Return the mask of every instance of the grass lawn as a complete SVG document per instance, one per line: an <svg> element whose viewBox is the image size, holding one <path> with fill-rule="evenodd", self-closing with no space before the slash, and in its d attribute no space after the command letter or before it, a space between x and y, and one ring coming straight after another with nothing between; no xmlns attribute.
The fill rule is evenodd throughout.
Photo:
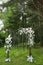
<svg viewBox="0 0 43 65"><path fill-rule="evenodd" d="M6 56L5 49L4 48L0 48L0 65L43 65L43 48L34 49L33 47L32 52L35 62L33 63L31 63L27 62L27 57L29 53L29 49L28 51L25 47L24 49L22 48L15 48L13 47L10 52L10 56L12 61L10 62L5 62Z"/></svg>

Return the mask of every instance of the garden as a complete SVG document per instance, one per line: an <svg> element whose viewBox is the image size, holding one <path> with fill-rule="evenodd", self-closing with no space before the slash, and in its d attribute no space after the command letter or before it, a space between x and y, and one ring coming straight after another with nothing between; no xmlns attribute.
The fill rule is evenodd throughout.
<svg viewBox="0 0 43 65"><path fill-rule="evenodd" d="M0 65L43 65L43 0L5 0L7 1L3 0L0 0Z"/></svg>

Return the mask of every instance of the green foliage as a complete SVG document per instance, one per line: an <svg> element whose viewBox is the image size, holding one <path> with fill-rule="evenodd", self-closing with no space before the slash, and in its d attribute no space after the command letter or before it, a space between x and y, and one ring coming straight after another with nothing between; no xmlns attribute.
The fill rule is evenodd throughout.
<svg viewBox="0 0 43 65"><path fill-rule="evenodd" d="M1 32L0 37L0 47L4 46L5 42L5 37Z"/></svg>
<svg viewBox="0 0 43 65"><path fill-rule="evenodd" d="M30 1L27 0L28 1L26 6L25 8L25 4L23 4L26 0L12 0L5 4L6 8L7 6L7 11L3 13L0 14L0 18L2 19L3 17L4 20L5 30L8 29L11 34L12 32L12 36L15 36L16 34L16 33L20 27L32 27L35 32L35 42L37 43L41 42L41 45L43 45L43 30L42 32L43 28L43 17L41 13L41 11L42 9L38 11L37 10L34 5L32 1L33 0L28 0ZM22 7L25 13L27 13L25 16L21 11ZM20 19L21 15L23 17L22 22ZM15 40L17 40L19 37L16 36ZM28 20L26 19L29 18ZM36 1L37 0L35 0L35 1ZM35 5L36 5L36 4L35 3ZM13 32L14 32L14 33L13 34Z"/></svg>
<svg viewBox="0 0 43 65"><path fill-rule="evenodd" d="M36 43L34 45L35 48L40 48L40 42Z"/></svg>
<svg viewBox="0 0 43 65"><path fill-rule="evenodd" d="M0 33L0 47L3 47L5 44L5 39L8 35L8 33L3 33L1 30Z"/></svg>

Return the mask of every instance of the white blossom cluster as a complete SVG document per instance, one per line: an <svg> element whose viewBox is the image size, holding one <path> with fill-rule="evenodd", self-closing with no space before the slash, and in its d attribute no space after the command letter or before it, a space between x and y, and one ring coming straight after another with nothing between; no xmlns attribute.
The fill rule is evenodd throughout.
<svg viewBox="0 0 43 65"><path fill-rule="evenodd" d="M0 4L6 3L7 2L11 0L0 0Z"/></svg>
<svg viewBox="0 0 43 65"><path fill-rule="evenodd" d="M31 27L29 28L21 28L19 31L20 35L24 33L27 34L28 34L28 45L32 46L34 42L34 36L35 36L34 32Z"/></svg>
<svg viewBox="0 0 43 65"><path fill-rule="evenodd" d="M12 43L11 38L12 40L11 34L9 34L7 38L5 40L6 43L8 44Z"/></svg>
<svg viewBox="0 0 43 65"><path fill-rule="evenodd" d="M10 33L7 38L5 40L6 45L4 46L6 50L7 56L8 56L5 61L8 62L9 61L10 63L11 59L9 58L9 54L11 46L12 41L11 40L12 38Z"/></svg>
<svg viewBox="0 0 43 65"><path fill-rule="evenodd" d="M4 27L3 20L0 19L0 32Z"/></svg>
<svg viewBox="0 0 43 65"><path fill-rule="evenodd" d="M27 61L32 62L34 62L34 60L32 56L33 55L29 56L28 55Z"/></svg>
<svg viewBox="0 0 43 65"><path fill-rule="evenodd" d="M3 6L0 6L0 12L4 12L8 9L5 7L3 9ZM2 5L4 3L8 2L8 0L0 0L0 5Z"/></svg>
<svg viewBox="0 0 43 65"><path fill-rule="evenodd" d="M6 33L6 31L4 29L4 20L0 19L0 32Z"/></svg>
<svg viewBox="0 0 43 65"><path fill-rule="evenodd" d="M29 29L30 28L21 28L19 31L20 35L24 33L27 34Z"/></svg>
<svg viewBox="0 0 43 65"><path fill-rule="evenodd" d="M10 33L9 35L5 40L6 45L4 46L6 49L6 54L9 50L10 51L12 41L11 40L12 38Z"/></svg>
<svg viewBox="0 0 43 65"><path fill-rule="evenodd" d="M33 32L32 28L28 28L30 27L26 28L23 28L19 29L20 36L22 33L28 34L30 33L33 34L34 34L34 30Z"/></svg>
<svg viewBox="0 0 43 65"><path fill-rule="evenodd" d="M35 35L33 30L31 29L33 28L30 28L28 36L28 45L33 46L34 42L34 37Z"/></svg>

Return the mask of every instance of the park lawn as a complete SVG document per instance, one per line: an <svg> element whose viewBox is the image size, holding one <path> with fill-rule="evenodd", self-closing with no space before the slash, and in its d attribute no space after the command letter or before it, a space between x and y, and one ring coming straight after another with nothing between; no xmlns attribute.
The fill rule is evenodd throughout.
<svg viewBox="0 0 43 65"><path fill-rule="evenodd" d="M31 63L27 62L27 57L29 54L29 50L26 49L28 48L24 48L18 47L19 48L15 47L17 48L13 47L12 47L10 52L10 56L12 61L10 62L5 62L6 56L5 49L4 48L0 48L0 65L43 65L43 48L32 48L32 54L34 58L35 62L34 60L34 63Z"/></svg>

